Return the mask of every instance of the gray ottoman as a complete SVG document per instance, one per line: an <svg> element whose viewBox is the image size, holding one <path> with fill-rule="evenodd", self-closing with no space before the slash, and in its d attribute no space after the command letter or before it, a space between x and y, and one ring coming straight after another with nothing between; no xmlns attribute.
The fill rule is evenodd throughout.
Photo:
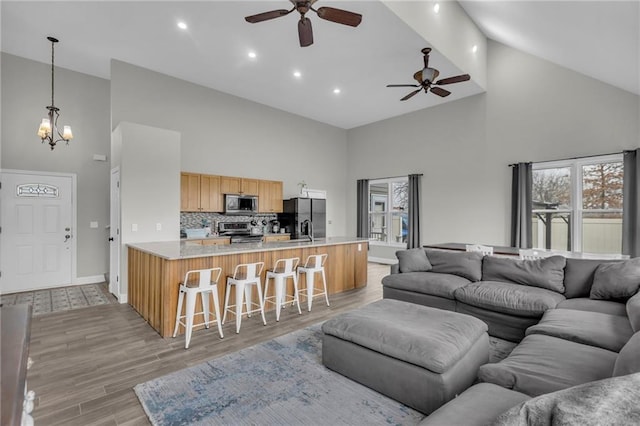
<svg viewBox="0 0 640 426"><path fill-rule="evenodd" d="M425 414L429 414L450 400L473 384L479 367L489 361L489 343L486 324L479 319L463 314L390 299L383 299L350 312L342 314L322 324L323 335L322 358L325 366Z"/></svg>

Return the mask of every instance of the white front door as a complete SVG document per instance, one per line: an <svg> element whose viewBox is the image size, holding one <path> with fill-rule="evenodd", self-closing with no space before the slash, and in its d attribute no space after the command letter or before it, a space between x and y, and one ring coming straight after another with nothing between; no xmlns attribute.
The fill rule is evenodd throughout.
<svg viewBox="0 0 640 426"><path fill-rule="evenodd" d="M120 259L120 199L119 176L120 178L119 168L115 168L111 170L110 201L110 263L109 286L109 291L120 299L119 281Z"/></svg>
<svg viewBox="0 0 640 426"><path fill-rule="evenodd" d="M1 189L0 193L2 202L0 220L1 229L0 242L0 292L8 293L68 285L72 284L73 192L73 176L64 175L38 175L25 172L3 172Z"/></svg>

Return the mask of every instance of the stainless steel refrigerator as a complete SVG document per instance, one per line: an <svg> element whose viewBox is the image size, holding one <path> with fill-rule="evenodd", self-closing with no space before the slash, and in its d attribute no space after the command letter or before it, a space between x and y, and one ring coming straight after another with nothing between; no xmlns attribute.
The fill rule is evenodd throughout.
<svg viewBox="0 0 640 426"><path fill-rule="evenodd" d="M278 215L281 227L285 227L287 231L291 233L291 238L296 239L310 237L312 231L314 238L326 238L326 199L300 198L293 198L288 200L283 200L283 213Z"/></svg>

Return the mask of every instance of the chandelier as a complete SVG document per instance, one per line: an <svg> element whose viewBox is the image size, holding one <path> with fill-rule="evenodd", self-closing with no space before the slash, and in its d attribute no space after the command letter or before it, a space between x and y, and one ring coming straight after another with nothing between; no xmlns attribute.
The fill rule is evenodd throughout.
<svg viewBox="0 0 640 426"><path fill-rule="evenodd" d="M47 117L42 120L37 133L43 144L46 140L51 148L52 151L57 143L64 140L67 144L73 137L72 131L70 126L63 126L63 131L61 134L58 128L57 123L59 116L59 108L55 107L54 100L54 44L58 42L58 39L51 37L46 37L51 43L51 105L46 107L48 111Z"/></svg>

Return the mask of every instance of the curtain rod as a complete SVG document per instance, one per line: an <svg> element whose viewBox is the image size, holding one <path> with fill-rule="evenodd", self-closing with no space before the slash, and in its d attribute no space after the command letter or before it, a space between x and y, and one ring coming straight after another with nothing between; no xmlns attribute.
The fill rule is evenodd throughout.
<svg viewBox="0 0 640 426"><path fill-rule="evenodd" d="M422 173L418 174L413 174L412 172L412 174L397 176L380 177L372 178L365 178L368 180L376 180L389 179L393 179L398 178L407 177L411 175L423 176L423 174Z"/></svg>
<svg viewBox="0 0 640 426"><path fill-rule="evenodd" d="M564 161L581 159L597 157L604 156L619 154L623 154L623 153L631 150L622 150L624 151L604 154L597 154L578 157L574 157L558 159L551 160L537 161L535 163L540 163L558 161ZM515 166L520 163L514 163L507 166L511 167ZM533 163L534 162L527 162L529 163Z"/></svg>

